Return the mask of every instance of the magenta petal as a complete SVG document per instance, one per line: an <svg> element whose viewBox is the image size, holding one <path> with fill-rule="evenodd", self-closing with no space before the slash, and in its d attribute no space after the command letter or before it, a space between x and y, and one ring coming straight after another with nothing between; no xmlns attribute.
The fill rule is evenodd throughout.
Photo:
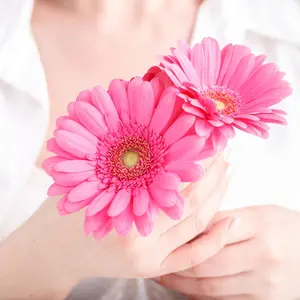
<svg viewBox="0 0 300 300"><path fill-rule="evenodd" d="M83 208L84 208L90 204L93 199L93 197L92 197L83 201L77 202L72 202L74 203L67 201L65 202L64 207L65 211L69 212L67 213L72 213L81 210Z"/></svg>
<svg viewBox="0 0 300 300"><path fill-rule="evenodd" d="M97 230L102 226L108 221L109 221L109 217L107 216L107 212L106 210L102 210L102 211L92 216L86 216L84 222L84 230L86 235L88 235L93 232Z"/></svg>
<svg viewBox="0 0 300 300"><path fill-rule="evenodd" d="M67 107L67 110L69 115L72 120L78 122L78 123L80 122L75 112L75 102L70 102Z"/></svg>
<svg viewBox="0 0 300 300"><path fill-rule="evenodd" d="M154 77L150 82L150 83L152 87L154 98L154 108L156 108L158 102L164 90L164 85L161 80L157 77Z"/></svg>
<svg viewBox="0 0 300 300"><path fill-rule="evenodd" d="M207 122L207 120L202 120L200 119L196 121L195 126L195 130L198 136L208 138L212 131L213 131L214 127L213 125Z"/></svg>
<svg viewBox="0 0 300 300"><path fill-rule="evenodd" d="M158 213L158 208L156 204L150 201L149 206L149 207L146 213L141 216L139 216L135 217L135 224L138 231L142 236L147 236L152 232L154 224L155 219Z"/></svg>
<svg viewBox="0 0 300 300"><path fill-rule="evenodd" d="M149 205L150 200L150 196L147 190L143 188L136 188L133 193L133 212L135 216L140 216L144 214L147 210Z"/></svg>
<svg viewBox="0 0 300 300"><path fill-rule="evenodd" d="M188 113L196 116L200 118L205 118L206 116L203 110L199 108L188 103L184 103L182 107L184 111Z"/></svg>
<svg viewBox="0 0 300 300"><path fill-rule="evenodd" d="M182 160L193 161L197 161L202 150L205 144L205 138L200 137L197 135L191 135L183 138L174 144L169 148L165 158L167 161Z"/></svg>
<svg viewBox="0 0 300 300"><path fill-rule="evenodd" d="M56 207L60 215L65 215L70 214L69 212L64 209L65 202L67 201L67 195L65 195L57 202Z"/></svg>
<svg viewBox="0 0 300 300"><path fill-rule="evenodd" d="M58 172L54 171L52 174L52 177L55 182L56 183L60 185L67 186L75 186L83 182L89 178L89 177L94 175L95 171L93 170L91 171L76 173L66 173Z"/></svg>
<svg viewBox="0 0 300 300"><path fill-rule="evenodd" d="M89 154L95 154L97 150L95 145L89 141L82 137L76 134L63 130L59 130L55 132L55 134L56 140L58 144L62 149L78 158L85 158Z"/></svg>
<svg viewBox="0 0 300 300"><path fill-rule="evenodd" d="M62 195L67 193L72 189L74 188L72 187L68 187L59 185L55 183L53 183L49 188L47 192L48 197L49 196L53 196Z"/></svg>
<svg viewBox="0 0 300 300"><path fill-rule="evenodd" d="M198 164L193 163L193 162L179 160L177 161L172 161L165 167L167 171L177 174L182 182L195 182L201 179L201 178L204 174L204 172L202 166Z"/></svg>
<svg viewBox="0 0 300 300"><path fill-rule="evenodd" d="M195 117L191 115L182 115L168 128L164 135L165 142L170 146L179 140L190 130L193 125L195 121Z"/></svg>
<svg viewBox="0 0 300 300"><path fill-rule="evenodd" d="M93 170L95 170L95 165L93 165L93 162L91 162L84 160L65 160L56 164L54 168L56 170L54 171L63 172L75 172L83 172Z"/></svg>
<svg viewBox="0 0 300 300"><path fill-rule="evenodd" d="M108 214L110 217L114 217L118 215L124 211L126 209L130 202L131 198L131 192L126 190L127 189L122 189L118 191L113 200L108 210Z"/></svg>
<svg viewBox="0 0 300 300"><path fill-rule="evenodd" d="M108 189L103 191L97 196L95 198L91 204L88 208L86 212L87 217L88 216L92 216L103 210L105 208L110 204L115 196L115 191L109 191Z"/></svg>
<svg viewBox="0 0 300 300"><path fill-rule="evenodd" d="M107 222L102 225L99 229L93 232L93 235L96 239L101 240L111 232L113 228L112 222L113 221L109 220Z"/></svg>
<svg viewBox="0 0 300 300"><path fill-rule="evenodd" d="M68 201L73 202L77 202L85 200L90 197L96 194L100 191L102 187L100 182L94 181L90 182L84 182L77 186L72 190L70 192L68 195Z"/></svg>
<svg viewBox="0 0 300 300"><path fill-rule="evenodd" d="M123 212L116 216L112 218L112 223L115 229L120 236L126 236L129 232L131 230L133 223L133 216L132 212L131 205L128 205L126 209Z"/></svg>
<svg viewBox="0 0 300 300"><path fill-rule="evenodd" d="M159 187L154 184L153 184L148 188L151 196L156 203L161 207L171 207L175 205L176 201L176 191L166 190Z"/></svg>
<svg viewBox="0 0 300 300"><path fill-rule="evenodd" d="M180 182L181 182L179 176L173 173L166 173L164 174L157 174L153 179L153 185L154 183L157 187L168 190L174 190L178 189Z"/></svg>
<svg viewBox="0 0 300 300"><path fill-rule="evenodd" d="M181 196L177 193L176 196L177 200L175 205L171 207L161 207L161 208L165 214L169 216L171 219L176 220L180 220L182 216L184 207L183 204L183 200Z"/></svg>
<svg viewBox="0 0 300 300"><path fill-rule="evenodd" d="M106 124L103 116L95 107L88 103L79 101L81 102L75 102L75 110L78 117L80 121L84 126L84 127L96 136L101 138L107 131L107 126Z"/></svg>
<svg viewBox="0 0 300 300"><path fill-rule="evenodd" d="M173 91L169 90L170 91L165 92L163 96L161 98L159 103L153 114L152 120L151 121L150 126L155 132L159 133L164 129L172 115L172 113L174 108L176 97L176 93L172 90Z"/></svg>
<svg viewBox="0 0 300 300"><path fill-rule="evenodd" d="M125 84L122 80L114 79L116 80L112 80L109 87L108 92L112 99L114 103L121 121L125 124L129 124L130 122L129 106L127 97L127 93Z"/></svg>
<svg viewBox="0 0 300 300"><path fill-rule="evenodd" d="M70 159L74 159L75 157L71 154L63 150L57 143L56 139L55 138L51 138L53 139L48 140L47 145L47 147L46 147L49 152L52 152L59 156L63 158Z"/></svg>

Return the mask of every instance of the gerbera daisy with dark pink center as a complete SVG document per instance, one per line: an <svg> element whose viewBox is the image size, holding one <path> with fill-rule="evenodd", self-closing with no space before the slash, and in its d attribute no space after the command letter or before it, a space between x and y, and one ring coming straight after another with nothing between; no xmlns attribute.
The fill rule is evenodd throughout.
<svg viewBox="0 0 300 300"><path fill-rule="evenodd" d="M183 108L187 113L196 116L195 129L198 135L206 138L219 150L224 149L229 138L235 135L234 127L263 138L267 138L269 129L268 123L286 124L283 110L270 108L291 94L291 89L289 85L283 78L285 74L279 71L276 65L272 63L264 64L265 56L256 56L250 52L248 47L229 44L221 50L217 41L211 38L206 38L191 48L182 41L177 48L171 48L172 55L164 56L159 67L152 67L143 78L147 80L157 77L168 86L171 84L176 86L179 94L185 101Z"/></svg>
<svg viewBox="0 0 300 300"><path fill-rule="evenodd" d="M58 118L54 138L48 141L48 150L57 154L44 162L44 168L55 182L48 190L49 196L63 195L57 206L60 214L69 214L86 207L85 228L86 234L92 233L97 238L102 238L115 228L119 235L127 235L134 222L140 234L146 236L152 231L154 220L159 209L174 219L180 219L184 204L178 190L180 182L194 182L202 177L202 167L197 163L202 157L201 150L204 146L206 139L191 133L195 120L194 115L180 114L175 105L176 95L173 87L163 89L154 78L150 83L139 78L135 78L129 82L115 80L111 82L108 92L99 86L90 91L81 92L76 101L68 105L68 116Z"/></svg>

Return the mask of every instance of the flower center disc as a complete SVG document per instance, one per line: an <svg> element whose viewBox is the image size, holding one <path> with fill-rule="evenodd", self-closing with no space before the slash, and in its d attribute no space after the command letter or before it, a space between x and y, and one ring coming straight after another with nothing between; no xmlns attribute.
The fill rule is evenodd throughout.
<svg viewBox="0 0 300 300"><path fill-rule="evenodd" d="M126 151L123 155L122 160L123 164L128 168L130 168L134 167L138 164L140 155L137 152L133 151Z"/></svg>
<svg viewBox="0 0 300 300"><path fill-rule="evenodd" d="M224 102L219 100L215 100L216 105L217 109L217 110L221 111L225 109L226 107L225 103Z"/></svg>

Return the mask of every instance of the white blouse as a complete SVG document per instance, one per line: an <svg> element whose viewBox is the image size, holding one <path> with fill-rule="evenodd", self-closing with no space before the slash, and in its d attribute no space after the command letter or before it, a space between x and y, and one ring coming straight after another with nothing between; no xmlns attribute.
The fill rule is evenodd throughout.
<svg viewBox="0 0 300 300"><path fill-rule="evenodd" d="M249 205L268 204L282 205L294 209L300 209L299 173L300 165L300 56L300 2L295 0L206 0L200 8L193 36L192 44L207 36L215 37L223 45L231 42L245 44L251 47L254 52L267 54L270 61L275 61L283 71L287 72L287 79L291 82L294 89L293 95L279 106L288 112L288 127L274 126L271 132L271 138L266 141L240 132L232 143L232 153L230 158L235 170L228 192L221 208L226 209ZM33 0L0 0L0 240L13 231L34 213L46 198L46 191L52 180L41 170L35 168L34 164L39 153L47 127L49 107L46 82L38 51L31 32L30 20L32 12Z"/></svg>

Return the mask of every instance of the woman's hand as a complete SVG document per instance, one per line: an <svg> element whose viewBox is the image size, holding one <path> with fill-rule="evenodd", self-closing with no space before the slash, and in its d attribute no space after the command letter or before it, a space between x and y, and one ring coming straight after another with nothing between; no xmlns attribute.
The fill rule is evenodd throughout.
<svg viewBox="0 0 300 300"><path fill-rule="evenodd" d="M248 300L295 300L300 298L300 287L299 283L300 273L300 237L298 233L300 226L300 213L279 207L262 206L246 208L229 212L220 212L215 221L230 215L236 216L240 222L230 231L229 244L215 256L197 266L178 274L168 275L159 280L165 286L194 297L193 299Z"/></svg>
<svg viewBox="0 0 300 300"><path fill-rule="evenodd" d="M208 224L215 215L226 188L226 181L225 174L227 165L221 156L208 167L207 173L199 183L188 186L182 193L185 199L185 209L184 216L181 220L176 222L161 214L157 220L152 234L148 237L142 237L133 231L126 237L120 237L115 234L111 234L102 241L95 240L84 236L82 227L83 217L81 213L68 216L59 217L55 209L56 199L49 199L31 219L0 245L0 299L11 299L5 292L17 293L18 288L21 292L13 298L24 299L24 292L31 293L39 299L47 299L46 294L38 294L37 288L44 291L48 288L55 290L59 289L65 291L77 282L83 278L91 276L131 278L160 276L172 272L178 272L194 266L214 255L224 246L232 219L228 217L218 221L204 237L188 244L187 243L205 230Z"/></svg>

